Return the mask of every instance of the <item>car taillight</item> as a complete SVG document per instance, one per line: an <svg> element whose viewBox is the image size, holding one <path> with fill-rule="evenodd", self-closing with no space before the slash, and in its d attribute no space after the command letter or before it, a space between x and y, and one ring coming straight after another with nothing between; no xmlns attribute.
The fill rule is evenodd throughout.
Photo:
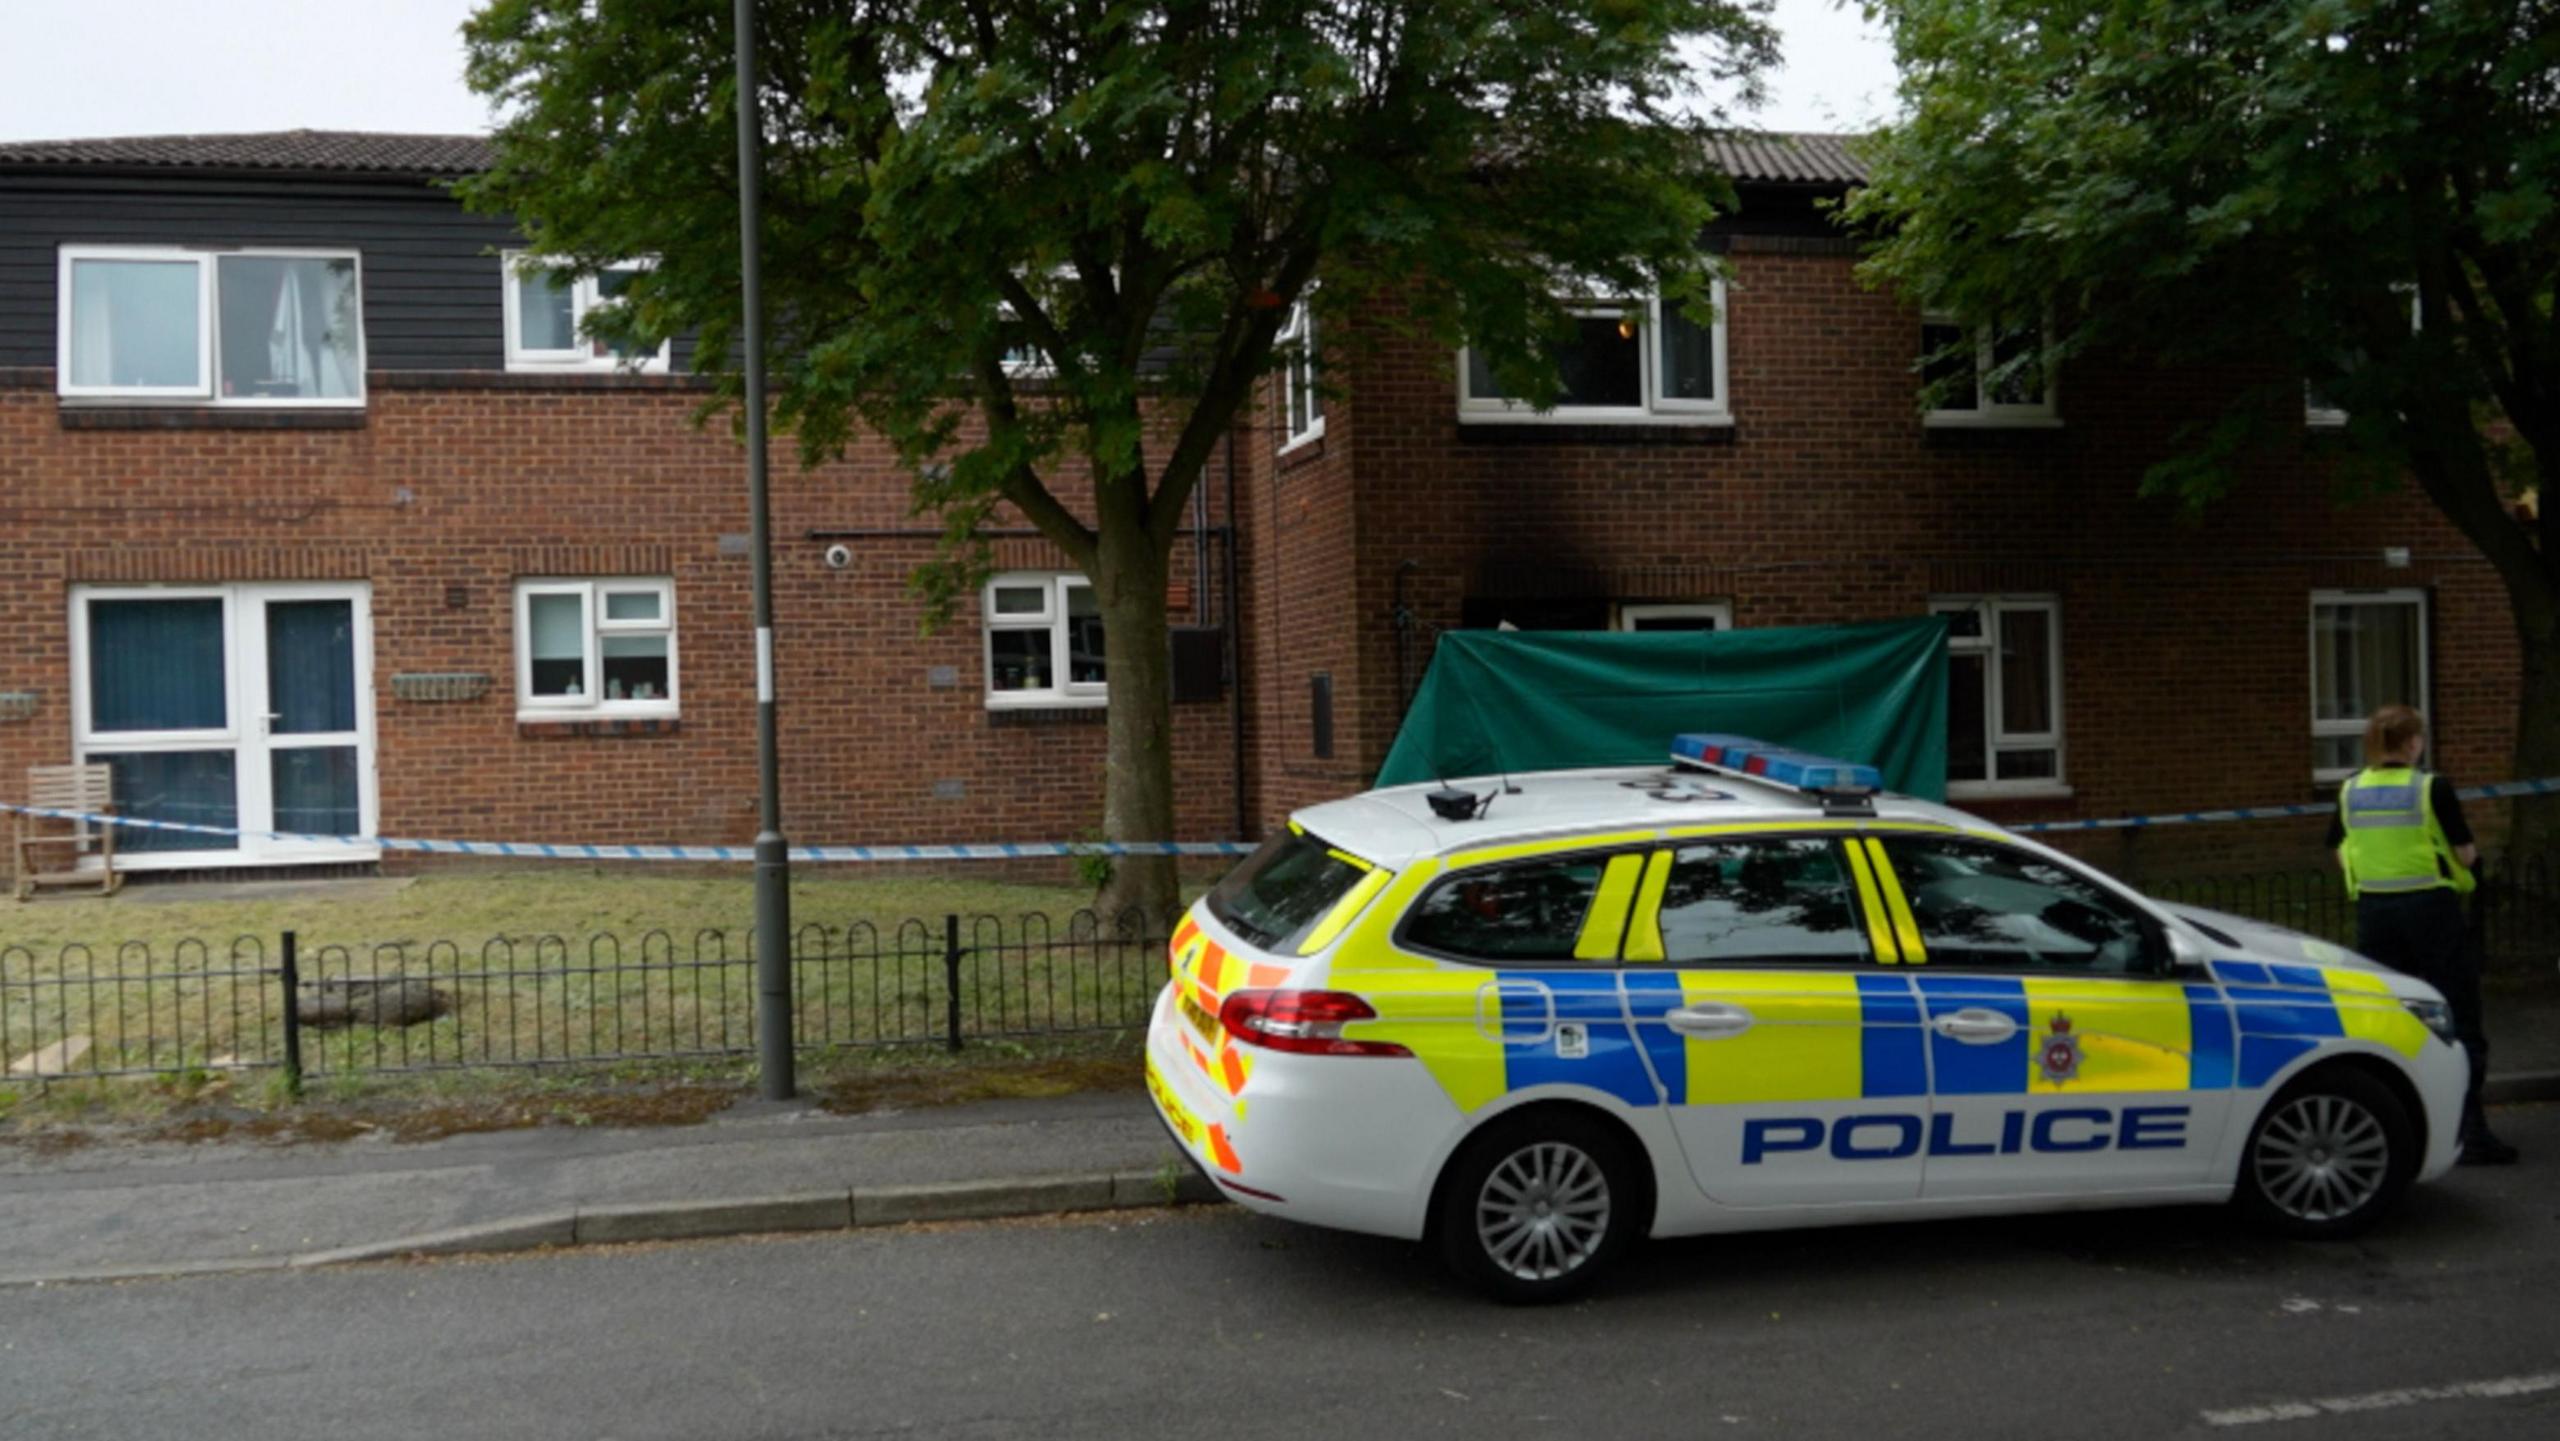
<svg viewBox="0 0 2560 1441"><path fill-rule="evenodd" d="M1377 1019L1377 1012L1360 996L1340 991L1242 990L1229 994L1221 1004L1219 1022L1230 1038L1238 1043L1298 1054L1407 1057L1413 1054L1406 1046L1391 1042L1347 1039L1341 1034L1346 1023Z"/></svg>

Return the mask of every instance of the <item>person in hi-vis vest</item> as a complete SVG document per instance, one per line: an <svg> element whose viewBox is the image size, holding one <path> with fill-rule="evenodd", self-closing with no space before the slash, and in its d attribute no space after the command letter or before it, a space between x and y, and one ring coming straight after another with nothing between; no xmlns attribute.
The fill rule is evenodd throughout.
<svg viewBox="0 0 2560 1441"><path fill-rule="evenodd" d="M2483 1025L2478 959L2469 942L2460 898L2474 889L2478 849L2449 779L2416 768L2426 743L2424 719L2408 705L2388 705L2371 715L2364 735L2365 768L2344 782L2329 839L2344 869L2346 888L2356 907L2357 948L2363 955L2429 982L2445 995L2468 1056L2471 1079L2463 1110L2461 1160L2467 1164L2508 1164L2517 1160L2517 1150L2490 1133L2479 1098L2489 1049Z"/></svg>

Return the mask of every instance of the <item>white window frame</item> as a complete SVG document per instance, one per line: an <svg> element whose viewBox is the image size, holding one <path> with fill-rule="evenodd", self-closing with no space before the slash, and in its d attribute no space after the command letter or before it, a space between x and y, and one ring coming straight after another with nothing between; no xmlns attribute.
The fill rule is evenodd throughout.
<svg viewBox="0 0 2560 1441"><path fill-rule="evenodd" d="M2411 702L2424 719L2432 715L2432 661L2429 628L2429 595L2419 588L2392 588L2384 589L2324 589L2312 591L2307 616L2308 698L2312 721L2311 735L2315 740L2363 736L2369 716L2324 721L2318 717L2320 650L2318 619L2322 607L2359 606L2409 606L2416 611L2417 665L2417 698ZM2335 783L2355 774L2360 767L2323 767L2313 766L2314 783Z"/></svg>
<svg viewBox="0 0 2560 1441"><path fill-rule="evenodd" d="M674 581L666 577L519 578L515 584L513 602L517 715L519 721L674 718L680 714L681 681ZM533 693L530 605L533 596L575 594L582 600L584 639L582 662L591 693L577 696L538 696ZM602 640L610 635L665 635L667 642L668 692L664 697L612 699L603 695ZM606 620L604 600L609 594L653 592L660 600L660 617L649 621Z"/></svg>
<svg viewBox="0 0 2560 1441"><path fill-rule="evenodd" d="M1727 601L1623 604L1615 607L1613 630L1634 634L1639 620L1705 618L1715 620L1715 631L1728 631L1734 628L1732 604Z"/></svg>
<svg viewBox="0 0 2560 1441"><path fill-rule="evenodd" d="M1283 358L1278 372L1283 441L1278 453L1283 455L1322 437L1325 432L1322 394L1317 385L1313 317L1309 298L1303 295L1293 306L1290 316L1274 341ZM1297 398L1304 392L1312 419L1303 429L1297 425Z"/></svg>
<svg viewBox="0 0 2560 1441"><path fill-rule="evenodd" d="M1523 400L1504 397L1477 397L1470 394L1471 349L1462 346L1457 355L1458 419L1468 423L1731 426L1729 375L1729 337L1725 282L1720 277L1711 281L1713 400L1666 398L1661 394L1660 355L1664 309L1660 297L1585 297L1570 302L1566 312L1577 318L1624 319L1631 308L1641 307L1639 349L1643 403L1640 407L1561 405L1542 412Z"/></svg>
<svg viewBox="0 0 2560 1441"><path fill-rule="evenodd" d="M2057 410L2058 378L2048 344L2042 366L2044 385L2040 401L2024 404L1994 402L1987 381L1996 361L1996 327L1986 324L1975 327L1976 350L1974 367L1975 409L1965 410L1931 408L1923 412L1922 423L1925 428L1982 428L2053 429L2063 424ZM1957 317L1941 312L1927 312L1922 315L1922 326L1962 327ZM2039 340L2050 333L2050 320L2038 321Z"/></svg>
<svg viewBox="0 0 2560 1441"><path fill-rule="evenodd" d="M2307 376L2304 381L2304 423L2307 429L2332 429L2344 427L2350 420L2349 412L2342 407L2316 404L2315 382ZM2410 326L2413 336L2422 330L2422 298L2415 285L2403 282L2393 288L2407 292L2410 300Z"/></svg>
<svg viewBox="0 0 2560 1441"><path fill-rule="evenodd" d="M283 247L233 247L205 249L170 246L64 245L58 249L56 374L58 397L77 401L163 403L177 399L194 405L257 409L360 409L366 405L367 340L365 335L363 255L359 250ZM220 394L218 317L219 259L226 257L290 259L347 260L353 265L356 294L356 353L352 366L357 393L343 397L226 397ZM72 338L75 328L73 274L75 263L86 260L192 264L196 270L198 383L186 386L81 385L72 380Z"/></svg>
<svg viewBox="0 0 2560 1441"><path fill-rule="evenodd" d="M568 270L569 263L554 258L513 250L501 252L506 369L512 372L659 374L669 370L673 338L664 339L654 355L634 359L596 355L584 327L592 311L617 303L602 296L598 275L584 275L571 283L571 331L578 344L569 349L535 349L522 345L520 281L530 272ZM654 258L613 262L604 269L645 271L655 267Z"/></svg>
<svg viewBox="0 0 2560 1441"><path fill-rule="evenodd" d="M1946 781L1949 798L2066 797L2071 795L2065 734L2064 664L2060 598L2052 593L1932 595L1927 606L1931 615L1978 611L1982 618L1981 636L1969 637L1949 636L1949 655L1978 654L1985 656L1984 749L1991 778ZM2003 728L2004 701L1998 651L2001 614L2016 612L2042 612L2046 617L2049 642L2048 687L2053 700L2052 727L2046 731L2010 733ZM2053 777L1996 779L2000 751L2049 750L2056 756Z"/></svg>
<svg viewBox="0 0 2560 1441"><path fill-rule="evenodd" d="M138 871L379 859L378 845L300 841L264 834L272 823L273 744L267 732L263 687L271 662L258 629L265 602L304 600L347 601L351 606L355 728L343 738L357 750L360 835L376 836L380 817L375 706L372 685L374 659L369 582L239 583L213 585L113 584L71 586L69 640L72 756L88 763L112 754L220 751L235 755L236 823L243 832L230 848L121 852L116 856L117 869ZM218 727L154 731L94 729L91 690L91 602L219 599L224 643L224 722Z"/></svg>
<svg viewBox="0 0 2560 1441"><path fill-rule="evenodd" d="M1108 683L1071 682L1068 592L1076 588L1092 589L1088 578L1073 572L1010 572L993 576L982 589L982 690L986 708L991 710L1033 708L1098 707L1108 703ZM1052 686L1030 690L997 690L992 636L999 631L1042 631L1050 637ZM998 615L993 597L999 588L1040 588L1045 593L1041 612Z"/></svg>

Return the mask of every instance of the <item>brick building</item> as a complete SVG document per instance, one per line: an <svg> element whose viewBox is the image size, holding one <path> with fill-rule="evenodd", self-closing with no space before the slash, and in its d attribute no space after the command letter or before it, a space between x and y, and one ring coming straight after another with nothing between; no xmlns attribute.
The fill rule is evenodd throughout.
<svg viewBox="0 0 2560 1441"><path fill-rule="evenodd" d="M248 830L533 840L739 842L753 831L753 697L739 452L723 428L698 429L682 341L649 356L599 355L574 329L613 277L569 287L508 269L509 228L462 211L440 184L483 163L476 139L294 134L0 145L0 629L0 777L81 754L113 763L128 811ZM1183 839L1260 830L1296 806L1362 786L1382 758L1438 630L1481 625L1590 628L1786 624L1953 612L1950 768L1959 802L2015 820L2309 798L2371 705L2414 698L2436 718L2444 764L2468 778L2502 774L2513 722L2515 658L2503 597L2484 561L2414 496L2333 508L2321 452L2340 437L2306 409L2299 451L2259 466L2230 501L2193 522L2135 498L2137 476L2232 378L2089 366L1990 385L1924 417L1913 362L1952 334L1854 277L1854 252L1816 208L1858 177L1832 138L1728 144L1743 203L1716 231L1731 263L1718 322L1702 330L1638 296L1592 296L1562 407L1527 413L1464 358L1388 337L1326 337L1322 394L1283 374L1216 463L1177 555L1172 621L1186 636L1176 775ZM905 577L933 543L885 449L859 450L840 465L775 473L778 658L790 833L812 844L1054 839L1088 832L1098 811L1107 665L1077 580L1027 528L998 534L999 577L942 632L925 634ZM309 863L323 854L287 843L157 834L137 839L140 867ZM2018 339L1981 336L1985 364Z"/></svg>

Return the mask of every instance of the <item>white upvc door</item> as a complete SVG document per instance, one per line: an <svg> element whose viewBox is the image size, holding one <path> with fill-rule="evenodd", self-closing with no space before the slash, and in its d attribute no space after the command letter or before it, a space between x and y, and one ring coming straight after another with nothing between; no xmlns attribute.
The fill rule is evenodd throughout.
<svg viewBox="0 0 2560 1441"><path fill-rule="evenodd" d="M139 869L371 860L378 846L317 838L375 836L377 821L369 588L359 582L74 588L71 617L75 746L82 759L114 766L119 814L217 828L203 833L125 828L118 837L118 865Z"/></svg>

